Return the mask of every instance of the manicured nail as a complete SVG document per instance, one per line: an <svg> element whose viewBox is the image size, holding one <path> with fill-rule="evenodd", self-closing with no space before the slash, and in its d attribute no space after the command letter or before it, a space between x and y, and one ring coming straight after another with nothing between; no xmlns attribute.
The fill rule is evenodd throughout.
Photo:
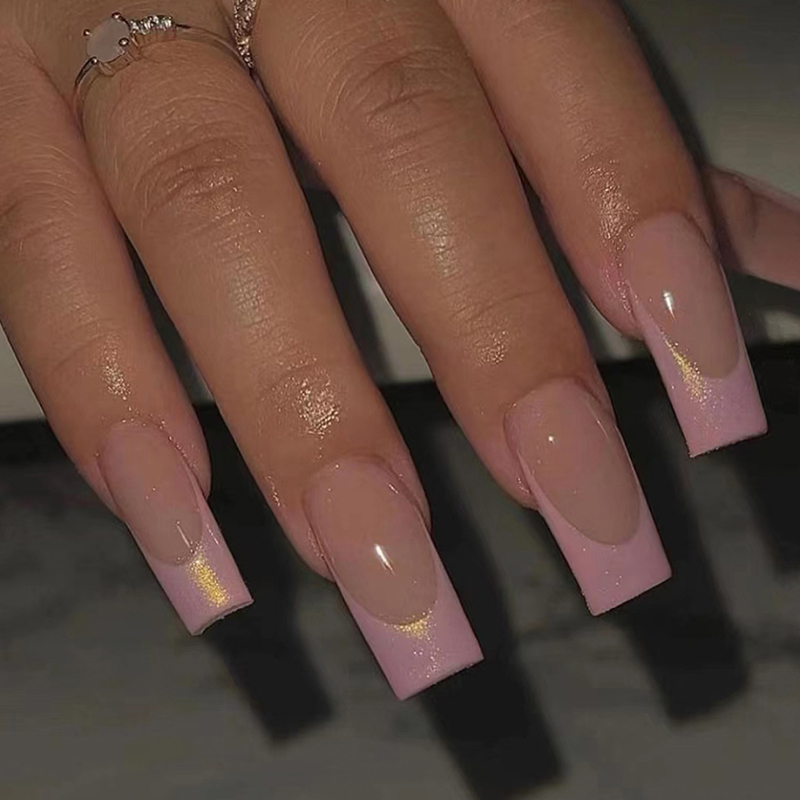
<svg viewBox="0 0 800 800"><path fill-rule="evenodd" d="M512 407L506 418L506 430L509 444L517 456L529 488L575 576L592 614L600 614L635 597L669 578L671 570L647 505L620 435L612 418L588 392L572 380L560 379L550 382L532 392Z"/></svg>
<svg viewBox="0 0 800 800"><path fill-rule="evenodd" d="M109 432L99 456L99 466L112 496L152 570L190 633L198 634L216 620L251 603L252 599L241 577L194 475L178 450L161 431L149 424L128 422L115 425Z"/></svg>
<svg viewBox="0 0 800 800"><path fill-rule="evenodd" d="M628 241L622 259L625 276L629 286L633 312L664 381L692 457L766 432L766 421L725 279L713 253L699 228L684 215L669 213L638 223Z"/></svg>
<svg viewBox="0 0 800 800"><path fill-rule="evenodd" d="M432 542L420 510L399 478L383 464L367 459L347 459L328 468L319 474L305 496L306 514L345 601L398 698L405 699L448 676L482 660L481 650Z"/></svg>

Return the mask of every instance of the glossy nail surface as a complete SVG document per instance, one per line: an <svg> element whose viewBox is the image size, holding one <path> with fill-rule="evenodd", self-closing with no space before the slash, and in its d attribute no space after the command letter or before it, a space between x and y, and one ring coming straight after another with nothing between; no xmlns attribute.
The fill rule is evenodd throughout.
<svg viewBox="0 0 800 800"><path fill-rule="evenodd" d="M684 215L674 213L659 216L638 224L627 241L623 256L623 270L629 286L633 311L666 386L691 454L696 455L766 432L765 417L723 274L700 229Z"/></svg>
<svg viewBox="0 0 800 800"><path fill-rule="evenodd" d="M669 578L671 571L654 524L626 451L613 419L587 391L573 380L553 380L533 391L511 409L505 419L509 445L516 454L529 488L571 568L592 614L599 614L625 602Z"/></svg>
<svg viewBox="0 0 800 800"><path fill-rule="evenodd" d="M181 454L161 431L151 425L135 422L117 424L109 432L99 457L100 469L121 515L133 534L151 568L189 631L195 635L221 617L251 603L252 599L243 581L196 480Z"/></svg>
<svg viewBox="0 0 800 800"><path fill-rule="evenodd" d="M304 497L308 519L342 595L396 694L402 699L482 659L481 651L429 536L423 516L402 482L384 464L366 459L350 459L331 466L319 474Z"/></svg>

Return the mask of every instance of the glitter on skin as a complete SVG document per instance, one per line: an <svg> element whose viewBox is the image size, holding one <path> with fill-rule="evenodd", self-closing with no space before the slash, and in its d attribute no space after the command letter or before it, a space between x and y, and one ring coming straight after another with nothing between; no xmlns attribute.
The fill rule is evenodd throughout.
<svg viewBox="0 0 800 800"><path fill-rule="evenodd" d="M127 401L130 395L130 388L120 363L119 353L120 349L118 337L112 337L106 343L103 348L100 361L101 374L110 394Z"/></svg>
<svg viewBox="0 0 800 800"><path fill-rule="evenodd" d="M342 404L335 386L329 374L322 368L315 365L300 364L292 369L289 375L272 388L269 404L264 404L265 413L269 413L269 420L261 419L258 424L260 430L269 430L274 423L275 414L290 416L299 424L295 433L309 435L322 439L343 417Z"/></svg>
<svg viewBox="0 0 800 800"><path fill-rule="evenodd" d="M632 213L624 191L620 185L617 174L620 168L615 161L599 164L593 163L594 155L583 157L582 161L587 165L584 171L583 188L595 209L601 226L601 235L605 241L612 242L618 239L631 219Z"/></svg>
<svg viewBox="0 0 800 800"><path fill-rule="evenodd" d="M487 341L477 343L478 357L479 363L496 365L502 363L506 357L508 350L509 333L507 329L491 331Z"/></svg>
<svg viewBox="0 0 800 800"><path fill-rule="evenodd" d="M196 556L188 566L189 575L198 589L205 597L210 607L224 608L230 601L229 593L210 564L203 549L200 549Z"/></svg>
<svg viewBox="0 0 800 800"><path fill-rule="evenodd" d="M299 387L297 403L299 412L305 424L306 432L319 437L323 436L334 424L340 421L340 407L336 400L336 396L329 377L325 377L321 382L313 381L308 378L303 379Z"/></svg>

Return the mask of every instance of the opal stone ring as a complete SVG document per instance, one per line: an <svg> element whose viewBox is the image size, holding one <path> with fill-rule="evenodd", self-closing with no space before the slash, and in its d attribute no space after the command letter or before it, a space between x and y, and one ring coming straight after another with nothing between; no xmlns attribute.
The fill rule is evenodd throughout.
<svg viewBox="0 0 800 800"><path fill-rule="evenodd" d="M87 59L76 77L74 95L74 104L78 118L82 119L83 102L90 88L98 78L115 74L141 57L143 50L152 43L168 41L181 38L210 44L232 55L242 64L243 59L238 48L222 36L208 30L176 22L171 16L154 14L140 19L129 19L116 12L95 27L84 31Z"/></svg>

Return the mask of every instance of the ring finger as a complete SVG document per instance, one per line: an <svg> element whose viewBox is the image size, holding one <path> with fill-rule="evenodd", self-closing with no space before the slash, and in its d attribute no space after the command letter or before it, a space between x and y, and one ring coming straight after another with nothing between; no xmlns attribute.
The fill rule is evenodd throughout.
<svg viewBox="0 0 800 800"><path fill-rule="evenodd" d="M444 13L432 0L358 0L344 4L331 0L262 0L252 41L256 64L278 112L337 197L391 302L419 343L456 418L497 480L522 503L539 505L568 560L594 613L609 609L668 577L669 569L647 507L607 405L605 393L578 324L555 277L533 223L511 157L468 58Z"/></svg>

